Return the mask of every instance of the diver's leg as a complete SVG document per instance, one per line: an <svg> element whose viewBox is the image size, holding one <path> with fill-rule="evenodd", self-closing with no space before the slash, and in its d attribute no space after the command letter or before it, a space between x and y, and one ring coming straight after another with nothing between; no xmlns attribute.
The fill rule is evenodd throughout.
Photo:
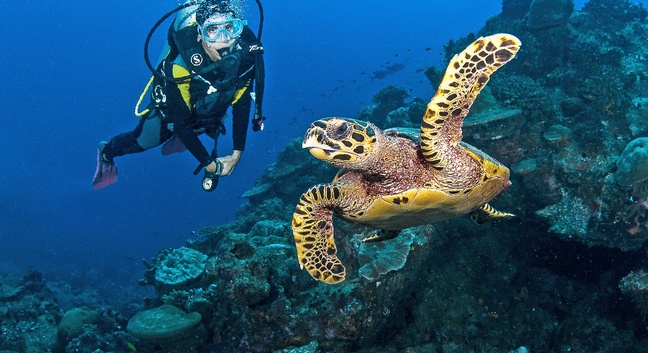
<svg viewBox="0 0 648 353"><path fill-rule="evenodd" d="M115 157L134 153L138 153L159 145L166 140L172 135L156 111L152 112L144 116L133 131L121 134L114 137L108 142L100 141L97 162L97 168L93 180L93 189L99 189L108 186L116 182L118 173L117 168L114 162Z"/></svg>
<svg viewBox="0 0 648 353"><path fill-rule="evenodd" d="M166 125L159 116L156 109L142 118L137 126L133 131L121 134L114 137L108 142L103 150L103 156L105 161L112 162L114 157L122 156L128 154L138 153L160 145L171 137L172 132L167 129Z"/></svg>

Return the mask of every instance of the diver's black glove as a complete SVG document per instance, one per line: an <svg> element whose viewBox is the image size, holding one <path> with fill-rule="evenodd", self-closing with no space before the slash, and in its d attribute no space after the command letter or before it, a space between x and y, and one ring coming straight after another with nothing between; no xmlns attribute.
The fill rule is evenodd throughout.
<svg viewBox="0 0 648 353"><path fill-rule="evenodd" d="M254 118L252 120L252 129L254 132L261 131L264 129L264 122L266 119L266 117L257 115L255 114Z"/></svg>

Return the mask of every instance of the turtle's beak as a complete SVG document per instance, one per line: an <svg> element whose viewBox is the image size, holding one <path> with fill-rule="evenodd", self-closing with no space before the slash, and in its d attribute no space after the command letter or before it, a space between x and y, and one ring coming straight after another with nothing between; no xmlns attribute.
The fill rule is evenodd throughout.
<svg viewBox="0 0 648 353"><path fill-rule="evenodd" d="M336 149L328 143L328 139L325 134L323 130L317 127L312 127L307 130L304 139L302 143L302 148L314 149L313 148L325 150L330 151Z"/></svg>
<svg viewBox="0 0 648 353"><path fill-rule="evenodd" d="M312 147L313 148L309 148L309 152L316 158L320 160L326 160L330 159L330 153L320 148Z"/></svg>
<svg viewBox="0 0 648 353"><path fill-rule="evenodd" d="M328 139L322 129L316 126L311 125L311 126L307 131L305 135L304 139L302 143L302 148L307 148L312 155L316 158L321 160L325 160L330 159L330 154L336 149L328 144L327 143Z"/></svg>

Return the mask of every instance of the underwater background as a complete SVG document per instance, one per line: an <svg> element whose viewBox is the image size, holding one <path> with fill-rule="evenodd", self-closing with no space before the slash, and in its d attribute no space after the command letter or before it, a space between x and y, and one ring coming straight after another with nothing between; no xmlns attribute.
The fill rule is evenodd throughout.
<svg viewBox="0 0 648 353"><path fill-rule="evenodd" d="M0 317L2 321L0 351L31 352L533 352L645 352L648 281L645 241L648 237L648 150L623 161L626 145L640 150L648 144L647 86L648 66L646 9L639 2L616 0L567 1L563 0L348 2L266 1L263 35L266 62L265 131L248 134L247 148L233 175L222 179L215 193L205 193L192 172L197 163L188 152L162 157L158 149L117 159L121 177L114 186L93 192L91 185L98 142L135 126L134 106L150 75L143 61L143 41L156 20L179 4L175 1L89 1L67 4L49 0L16 2L0 1L3 69L0 122L0 275ZM384 127L418 125L420 102L430 101L447 60L479 35L509 32L523 40L518 58L493 76L487 96L473 108L476 119L463 130L465 138L511 168L513 185L493 202L518 216L515 220L477 226L468 217L413 230L383 248L362 248L356 240L368 229L339 222L337 239L351 269L346 282L334 287L317 283L298 267L290 230L290 213L304 188L332 179L334 172L299 149L296 140L314 119L327 116L359 117ZM137 331L128 321L148 311L186 323L179 336ZM256 4L249 0L246 13L255 32L260 21ZM156 59L166 29L155 35L150 57ZM220 139L221 154L231 150L231 134ZM194 275L177 263L200 269Z"/></svg>
<svg viewBox="0 0 648 353"><path fill-rule="evenodd" d="M199 228L231 222L239 206L246 201L241 195L253 186L255 180L292 138L302 136L311 121L324 116L355 116L381 88L393 82L417 89L422 97L431 97L434 90L419 70L442 62L442 46L448 40L478 30L488 17L498 13L502 4L495 2L475 2L473 11L460 17L447 15L461 12L461 5L411 3L399 7L390 2L367 4L339 1L311 4L301 1L266 2L263 35L267 72L265 105L266 131L249 134L245 153L233 177L221 179L216 195L203 192L200 187L200 177L192 175L197 161L188 153L162 157L158 149L118 159L119 182L108 190L92 191L91 184L98 142L134 128L138 121L132 111L150 75L143 59L144 40L154 23L179 3L172 1L88 1L71 5L47 0L20 3L0 1L6 20L1 24L3 39L2 61L7 65L3 80L0 158L3 164L0 185L2 195L0 264L6 271L21 272L31 265L51 278L88 275L84 280L122 283L140 278L142 258L152 257L160 248L182 245ZM157 59L167 32L163 26L151 42L151 61ZM387 63L407 65L400 71L383 79L370 79L376 71L386 70ZM250 27L257 31L259 12L253 0L247 5ZM222 155L231 152L231 134L219 140Z"/></svg>

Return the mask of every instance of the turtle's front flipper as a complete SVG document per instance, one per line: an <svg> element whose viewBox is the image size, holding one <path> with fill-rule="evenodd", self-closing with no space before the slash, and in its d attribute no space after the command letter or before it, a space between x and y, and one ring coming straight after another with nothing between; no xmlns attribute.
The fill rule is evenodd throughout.
<svg viewBox="0 0 648 353"><path fill-rule="evenodd" d="M453 162L448 159L456 157L448 150L456 147L462 138L462 125L465 118L476 97L489 80L490 75L513 58L519 49L521 43L515 36L508 34L498 34L490 36L479 38L459 54L455 55L448 66L436 93L428 105L421 126L421 148L423 155L427 161L433 164L434 168L442 170Z"/></svg>
<svg viewBox="0 0 648 353"><path fill-rule="evenodd" d="M401 230L386 230L382 229L373 233L373 235L367 237L361 240L364 242L370 243L371 242L378 242L395 238L396 237L400 234Z"/></svg>
<svg viewBox="0 0 648 353"><path fill-rule="evenodd" d="M470 215L473 220L478 224L481 224L492 221L496 221L510 218L515 216L514 214L498 211L488 204L483 204L480 209L473 211Z"/></svg>
<svg viewBox="0 0 648 353"><path fill-rule="evenodd" d="M341 190L335 185L327 184L312 187L302 195L293 215L292 222L293 234L296 246L298 259L301 267L306 269L313 278L331 284L344 281L346 270L336 255L336 248L334 240L333 211L340 199Z"/></svg>

